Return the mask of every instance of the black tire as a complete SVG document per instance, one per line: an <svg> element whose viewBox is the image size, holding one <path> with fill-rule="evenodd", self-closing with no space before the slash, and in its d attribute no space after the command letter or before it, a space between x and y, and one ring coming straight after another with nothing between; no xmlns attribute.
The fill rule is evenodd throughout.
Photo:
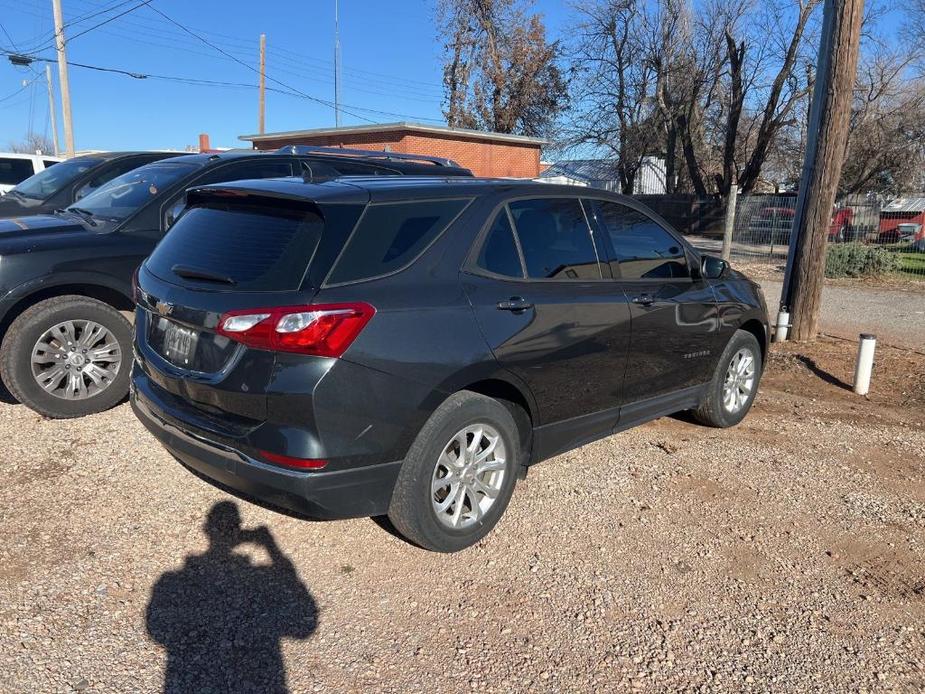
<svg viewBox="0 0 925 694"><path fill-rule="evenodd" d="M107 410L122 401L127 396L132 360L132 329L130 323L112 306L91 298L75 295L49 298L32 306L19 315L10 326L0 347L0 376L15 399L42 415L52 418L75 418ZM45 391L32 373L32 350L45 332L64 321L92 321L106 328L118 342L121 353L121 363L106 387L84 399L66 399Z"/></svg>
<svg viewBox="0 0 925 694"><path fill-rule="evenodd" d="M762 352L757 340L751 333L738 329L727 345L718 362L712 379L708 386L705 397L698 409L692 411L695 419L704 425L722 428L730 427L740 423L750 409L757 393L763 369ZM754 383L748 398L740 408L733 412L724 407L723 392L727 372L731 362L741 350L749 350L754 361Z"/></svg>
<svg viewBox="0 0 925 694"><path fill-rule="evenodd" d="M514 489L521 458L520 436L514 419L507 407L494 399L468 391L460 391L449 398L434 412L422 428L411 447L401 467L387 515L395 528L407 539L420 547L439 552L454 552L473 545L490 532L506 509ZM465 528L453 529L441 522L432 502L435 493L431 489L439 459L445 448L457 432L476 424L487 424L499 433L505 447L505 468L497 496L482 518Z"/></svg>

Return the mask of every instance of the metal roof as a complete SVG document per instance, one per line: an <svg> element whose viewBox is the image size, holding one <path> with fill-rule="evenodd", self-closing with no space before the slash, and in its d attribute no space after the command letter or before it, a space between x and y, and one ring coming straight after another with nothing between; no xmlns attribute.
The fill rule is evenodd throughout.
<svg viewBox="0 0 925 694"><path fill-rule="evenodd" d="M433 125L402 121L391 123L351 126L321 128L239 136L241 141L262 142L284 139L373 133L402 130L443 135L454 135L458 137L539 146L546 144L546 139L463 128L454 128L442 125Z"/></svg>
<svg viewBox="0 0 925 694"><path fill-rule="evenodd" d="M917 193L896 198L881 208L881 212L920 212L925 211L925 194L921 193Z"/></svg>
<svg viewBox="0 0 925 694"><path fill-rule="evenodd" d="M585 160L565 160L554 163L540 174L540 178L551 178L557 176L562 176L583 181L610 181L619 179L617 162L612 160L598 159L589 159Z"/></svg>

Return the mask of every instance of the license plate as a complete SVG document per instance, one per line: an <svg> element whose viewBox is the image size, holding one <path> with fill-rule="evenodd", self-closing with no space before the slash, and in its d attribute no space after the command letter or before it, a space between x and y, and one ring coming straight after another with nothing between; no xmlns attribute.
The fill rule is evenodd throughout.
<svg viewBox="0 0 925 694"><path fill-rule="evenodd" d="M194 330L184 328L169 322L165 330L164 343L165 356L173 362L179 365L189 365L194 353L198 335Z"/></svg>

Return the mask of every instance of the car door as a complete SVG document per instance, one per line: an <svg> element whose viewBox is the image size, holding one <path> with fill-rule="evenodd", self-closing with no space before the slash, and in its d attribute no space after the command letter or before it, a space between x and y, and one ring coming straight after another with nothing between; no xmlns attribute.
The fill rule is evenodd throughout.
<svg viewBox="0 0 925 694"><path fill-rule="evenodd" d="M710 283L700 278L699 268L692 267L694 258L677 237L656 219L636 207L607 200L587 200L592 219L604 236L613 281L620 286L629 299L632 327L623 397L625 403L637 402L702 384L710 379L718 345L718 324L716 303Z"/></svg>
<svg viewBox="0 0 925 694"><path fill-rule="evenodd" d="M565 422L558 434L559 442L589 440L609 431L616 421L629 339L629 311L624 294L603 276L610 271L598 262L599 251L578 197L515 199L497 209L483 233L464 284L481 328L497 361L528 385L536 401L542 426L549 427ZM544 453L549 454L568 446L551 445Z"/></svg>

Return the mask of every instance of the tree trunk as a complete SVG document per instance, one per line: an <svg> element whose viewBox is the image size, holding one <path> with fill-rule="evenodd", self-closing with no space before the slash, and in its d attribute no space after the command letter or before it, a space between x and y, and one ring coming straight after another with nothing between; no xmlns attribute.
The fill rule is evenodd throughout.
<svg viewBox="0 0 925 694"><path fill-rule="evenodd" d="M827 0L824 8L832 27L831 43L820 47L819 69L814 94L814 124L818 127L816 152L808 151L802 179L797 214L798 227L792 231L797 235L796 251L792 261L789 292L793 325L790 338L797 341L813 340L818 332L827 240L838 183L844 160L854 82L857 67L860 30L863 17L863 0ZM828 60L823 60L826 47L830 51Z"/></svg>

